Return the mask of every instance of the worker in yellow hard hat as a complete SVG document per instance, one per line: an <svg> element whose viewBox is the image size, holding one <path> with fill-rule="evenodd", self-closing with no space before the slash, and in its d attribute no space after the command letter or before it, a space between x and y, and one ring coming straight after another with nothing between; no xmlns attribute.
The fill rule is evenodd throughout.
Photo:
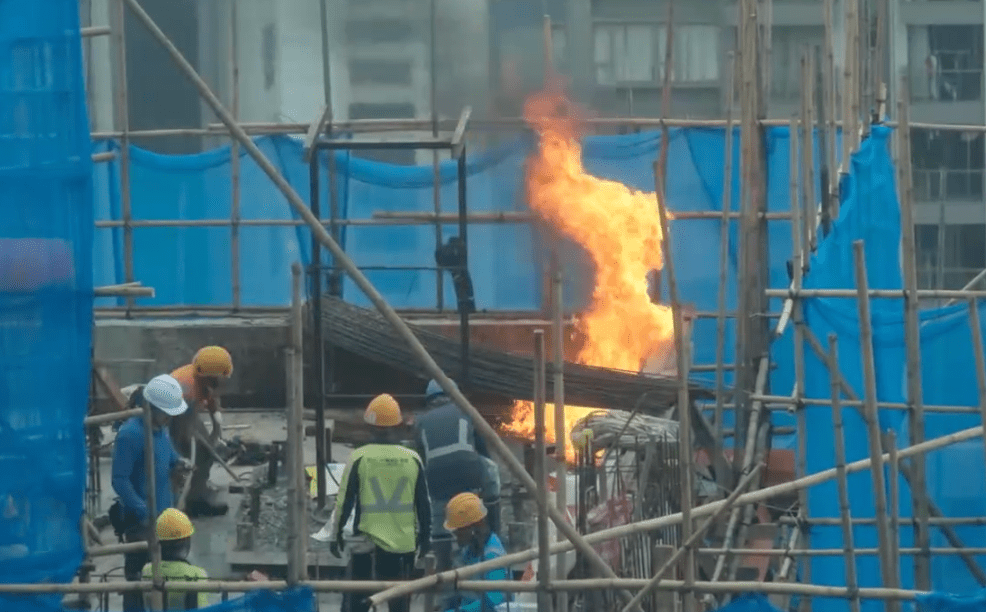
<svg viewBox="0 0 986 612"><path fill-rule="evenodd" d="M471 565L505 556L505 550L498 536L490 528L487 518L487 510L482 500L475 494L467 492L455 496L447 503L446 510L445 529L453 533L460 548L462 566ZM507 595L498 591L490 591L483 593L457 591L446 604L445 609L466 612L490 611L507 600ZM507 569L497 568L487 572L482 576L481 580L507 580Z"/></svg>
<svg viewBox="0 0 986 612"><path fill-rule="evenodd" d="M194 356L192 362L177 369L171 375L181 384L185 400L193 409L173 421L171 427L171 436L179 452L186 458L191 458L192 440L196 431L205 434L205 429L199 414L205 412L209 413L212 424L212 432L206 437L213 448L222 448L222 417L218 391L221 381L229 379L233 371L231 354L221 346L202 347ZM210 472L214 462L213 455L198 442L195 454L195 468L192 474L185 509L191 516L218 516L228 512L228 505L215 499L216 495L209 485Z"/></svg>
<svg viewBox="0 0 986 612"><path fill-rule="evenodd" d="M200 609L208 605L205 593L197 593L176 588L169 588L168 582L207 580L208 576L204 569L191 564L187 559L190 552L191 540L194 530L192 523L186 514L174 508L169 508L160 514L156 522L156 532L161 552L161 574L165 582L164 610L171 611ZM148 563L143 567L142 576L144 580L149 581L153 578L152 564ZM148 592L145 596L145 604L147 612L159 612L152 607L152 595Z"/></svg>
<svg viewBox="0 0 986 612"><path fill-rule="evenodd" d="M431 514L427 484L421 459L417 453L398 444L398 437L403 420L399 404L390 394L376 396L368 405L363 418L373 431L373 441L353 451L343 473L329 530L333 538L329 550L338 558L345 546L343 531L351 513L355 513L353 535L349 542L351 578L355 580L403 580L408 578L414 562L415 551L423 556L430 550ZM367 612L369 608L364 595L347 595L343 599L342 612ZM410 597L391 599L389 606L390 612L408 612Z"/></svg>

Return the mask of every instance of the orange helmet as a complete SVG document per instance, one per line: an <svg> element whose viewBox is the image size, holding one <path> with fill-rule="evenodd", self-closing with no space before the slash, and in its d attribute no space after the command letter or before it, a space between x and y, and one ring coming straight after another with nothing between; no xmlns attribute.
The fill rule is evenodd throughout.
<svg viewBox="0 0 986 612"><path fill-rule="evenodd" d="M388 394L381 394L374 398L368 405L364 414L364 421L369 424L380 427L392 427L400 425L403 421L401 411L398 403L394 397Z"/></svg>
<svg viewBox="0 0 986 612"><path fill-rule="evenodd" d="M168 508L161 513L156 523L156 532L157 536L160 541L169 541L178 540L191 537L194 532L194 528L188 516L183 512L174 508Z"/></svg>
<svg viewBox="0 0 986 612"><path fill-rule="evenodd" d="M444 528L449 531L453 531L476 524L483 520L487 515L486 507L477 495L467 492L458 494L449 501L446 508L446 519L444 523Z"/></svg>
<svg viewBox="0 0 986 612"><path fill-rule="evenodd" d="M199 350L195 355L192 362L196 376L229 378L232 375L233 367L231 356L227 350L218 346L208 346Z"/></svg>

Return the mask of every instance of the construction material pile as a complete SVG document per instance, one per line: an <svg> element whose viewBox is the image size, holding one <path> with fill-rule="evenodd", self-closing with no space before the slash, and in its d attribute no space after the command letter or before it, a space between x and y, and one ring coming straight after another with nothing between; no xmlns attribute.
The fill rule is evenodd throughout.
<svg viewBox="0 0 986 612"><path fill-rule="evenodd" d="M573 442L583 436L585 431L592 431L591 439L595 448L607 448L614 445L620 448L632 448L647 441L658 440L663 441L678 440L679 423L673 420L642 414L634 414L621 410L595 411L577 422L570 433Z"/></svg>
<svg viewBox="0 0 986 612"><path fill-rule="evenodd" d="M322 318L325 340L336 347L388 366L425 378L430 377L406 343L383 317L376 312L349 304L340 299L328 296L322 299ZM604 408L633 407L640 401L641 410L652 413L676 404L678 383L676 379L605 368L566 363L564 367L566 402L573 405ZM470 384L473 391L516 399L533 400L533 364L531 358L478 347L470 347ZM444 371L455 377L461 368L461 352L459 342L437 333L429 332L412 325L411 329ZM690 385L692 398L713 398L710 390L694 382ZM547 363L549 377L553 370L552 363Z"/></svg>

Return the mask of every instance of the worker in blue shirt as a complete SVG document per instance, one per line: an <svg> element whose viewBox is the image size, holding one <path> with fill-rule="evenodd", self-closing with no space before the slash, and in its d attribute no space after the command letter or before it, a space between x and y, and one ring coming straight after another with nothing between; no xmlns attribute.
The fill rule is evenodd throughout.
<svg viewBox="0 0 986 612"><path fill-rule="evenodd" d="M466 566L492 560L505 555L505 550L498 536L490 529L487 519L487 510L481 499L473 493L461 493L450 500L446 508L445 528L454 534L461 551L461 565ZM445 609L449 611L466 612L489 612L506 601L509 596L499 591L490 591L483 593L457 591L446 604ZM507 580L507 568L499 568L488 571L480 579L489 581Z"/></svg>
<svg viewBox="0 0 986 612"><path fill-rule="evenodd" d="M126 542L147 541L149 530L158 517L151 517L148 505L148 482L145 464L144 420L142 416L135 416L121 426L115 441L112 465L112 485L119 498L110 509L110 519L119 538ZM181 385L171 375L159 375L131 395L130 405L135 406L142 405L145 400L152 408L155 479L155 502L157 514L174 505L170 476L175 468L186 466L184 461L176 451L171 441L167 426L171 418L185 412L188 407L184 400ZM125 553L124 571L127 580L138 581L149 556L147 550ZM124 612L140 612L144 609L140 592L124 593Z"/></svg>

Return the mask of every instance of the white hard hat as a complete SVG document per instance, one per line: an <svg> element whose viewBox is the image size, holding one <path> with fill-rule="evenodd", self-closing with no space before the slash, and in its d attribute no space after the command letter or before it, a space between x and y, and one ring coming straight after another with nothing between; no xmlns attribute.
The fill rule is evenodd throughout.
<svg viewBox="0 0 986 612"><path fill-rule="evenodd" d="M145 399L154 407L171 416L177 416L183 413L189 408L183 397L183 391L179 382L172 376L164 374L155 377L144 387L143 394Z"/></svg>

